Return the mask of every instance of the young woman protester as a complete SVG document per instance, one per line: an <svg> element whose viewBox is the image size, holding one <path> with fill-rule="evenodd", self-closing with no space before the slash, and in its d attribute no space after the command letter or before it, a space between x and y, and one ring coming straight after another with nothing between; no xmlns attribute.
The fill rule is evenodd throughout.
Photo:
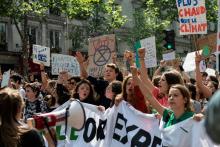
<svg viewBox="0 0 220 147"><path fill-rule="evenodd" d="M40 88L38 84L39 83L33 82L35 83L28 83L25 87L26 98L27 98L25 102L25 107L24 112L25 120L27 120L27 119L32 117L35 113L44 113L48 112L48 108L46 103L43 99L39 97L40 93Z"/></svg>
<svg viewBox="0 0 220 147"><path fill-rule="evenodd" d="M24 106L24 102L20 95L19 96L19 91L8 88L4 88L0 90L0 143L1 147L45 147L45 145L42 136L35 130L31 129L26 125L21 123L20 120L22 116L22 110ZM48 134L45 136L48 142L48 147L54 147L53 141L52 140Z"/></svg>
<svg viewBox="0 0 220 147"><path fill-rule="evenodd" d="M73 98L79 99L81 102L90 103L88 104L98 105L98 104L94 97L94 91L91 84L88 80L85 79L81 80L81 81L77 83L77 85L75 89L75 94L74 92Z"/></svg>
<svg viewBox="0 0 220 147"><path fill-rule="evenodd" d="M162 105L167 107L169 106L168 101L168 94L170 87L174 84L184 84L184 83L183 79L181 75L178 71L174 70L168 71L163 73L161 77L159 82L158 87L154 86L150 79L149 79L145 63L144 59L145 57L145 48L140 48L138 51L138 53L140 61L140 75L141 79L146 85L149 90L153 95L159 102Z"/></svg>
<svg viewBox="0 0 220 147"><path fill-rule="evenodd" d="M193 116L194 114L191 109L190 96L188 89L183 85L179 84L177 84L170 86L168 94L168 100L169 108L165 107L159 103L159 102L154 96L143 81L138 77L137 70L135 67L131 67L133 78L138 84L141 90L144 94L145 100L149 102L152 106L162 117L161 125L162 127L161 129L170 127L171 126L179 123ZM168 131L162 131L162 136L165 136L165 138L169 138L167 142L165 140L164 145L167 146L178 146L179 141L174 141L173 135L169 135ZM181 136L182 138L186 138L188 137L188 133L183 133L190 131L183 128L182 127L183 130ZM187 146L188 146L186 142L185 144Z"/></svg>

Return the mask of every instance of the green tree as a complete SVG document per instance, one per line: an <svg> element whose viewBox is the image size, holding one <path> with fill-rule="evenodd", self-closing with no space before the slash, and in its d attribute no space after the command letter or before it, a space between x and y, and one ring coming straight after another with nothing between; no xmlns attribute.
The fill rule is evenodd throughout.
<svg viewBox="0 0 220 147"><path fill-rule="evenodd" d="M29 51L28 44L29 46L28 27L28 21L30 16L37 18L41 21L45 20L47 13L48 9L52 9L60 13L65 13L68 17L73 18L82 14L82 16L89 16L90 5L92 1L93 2L100 1L98 0L46 0L36 0L38 1L30 0L2 0L0 4L0 16L5 17L9 17L13 23L14 23L19 34L21 39L22 45L22 51L23 65L20 67L23 67L23 75L28 75L28 61Z"/></svg>
<svg viewBox="0 0 220 147"><path fill-rule="evenodd" d="M70 38L72 35L73 40L73 42L78 42L78 46L73 46L74 51L75 50L79 49L83 46L79 42L86 42L85 38L86 39L90 37L93 37L106 34L115 33L115 30L118 29L124 25L127 20L126 17L121 14L122 10L121 6L116 4L115 0L111 0L103 1L105 0L102 0L98 1L93 1L89 3L89 9L86 9L86 13L83 11L77 15L73 16L77 19L83 20L83 21L87 23L84 23L84 27L86 28L84 33L81 33L81 37L78 31L72 31L70 34ZM78 35L80 37L76 38L73 38L74 37Z"/></svg>

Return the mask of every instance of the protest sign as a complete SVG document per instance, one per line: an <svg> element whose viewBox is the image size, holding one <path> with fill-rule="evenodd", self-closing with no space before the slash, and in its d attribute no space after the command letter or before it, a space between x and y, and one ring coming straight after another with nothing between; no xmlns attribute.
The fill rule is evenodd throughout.
<svg viewBox="0 0 220 147"><path fill-rule="evenodd" d="M88 74L91 76L98 77L103 76L104 66L109 63L112 63L112 56L115 51L115 35L113 34L109 35L106 35L93 38L90 38L89 41L89 49L88 51L89 57Z"/></svg>
<svg viewBox="0 0 220 147"><path fill-rule="evenodd" d="M190 1L182 0L176 0L176 4L177 4L179 20L180 28L180 35L195 34L206 34L207 32L207 26L206 13L205 0L194 0Z"/></svg>
<svg viewBox="0 0 220 147"><path fill-rule="evenodd" d="M145 48L145 63L147 68L149 68L156 67L157 65L156 51L156 47L155 38L154 36L152 37L146 38L139 41L135 43L136 59L136 64L138 68L139 66L139 60L138 56L137 51L139 48Z"/></svg>
<svg viewBox="0 0 220 147"><path fill-rule="evenodd" d="M5 72L4 71L2 78L1 85L1 89L3 87L7 87L9 85L10 75L10 70L9 70Z"/></svg>
<svg viewBox="0 0 220 147"><path fill-rule="evenodd" d="M68 71L69 74L76 76L80 76L80 69L79 64L75 57L67 55L59 54L52 54L51 57L52 71L52 75L57 75L60 73L58 72L64 71Z"/></svg>
<svg viewBox="0 0 220 147"><path fill-rule="evenodd" d="M32 54L33 58L33 62L38 64L42 63L46 66L50 66L50 48L48 47L37 45L33 45L33 56Z"/></svg>
<svg viewBox="0 0 220 147"><path fill-rule="evenodd" d="M188 53L183 64L183 67L185 72L189 72L194 71L196 67L195 62L195 52L192 52ZM200 63L200 71L203 72L206 70L206 65L204 60L203 59ZM200 49L200 53L202 52Z"/></svg>
<svg viewBox="0 0 220 147"><path fill-rule="evenodd" d="M175 55L175 51L171 51L173 52L166 53L161 56L163 56L163 60L167 61L172 60L174 60L176 58Z"/></svg>
<svg viewBox="0 0 220 147"><path fill-rule="evenodd" d="M204 37L197 39L197 46L199 50L203 50L203 56L206 57L207 57L212 53L216 51L216 44L217 46L216 41L217 34L215 33L208 35Z"/></svg>

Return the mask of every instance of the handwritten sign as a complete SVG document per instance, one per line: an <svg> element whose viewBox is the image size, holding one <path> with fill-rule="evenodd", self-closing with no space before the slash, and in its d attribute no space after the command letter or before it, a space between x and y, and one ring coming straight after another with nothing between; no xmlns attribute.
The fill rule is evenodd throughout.
<svg viewBox="0 0 220 147"><path fill-rule="evenodd" d="M144 47L146 49L145 60L146 67L149 68L156 67L157 65L156 50L155 37L153 36L154 37L145 38L147 39L140 40L141 47Z"/></svg>
<svg viewBox="0 0 220 147"><path fill-rule="evenodd" d="M206 13L205 0L176 0L176 4L177 4L179 18L180 28L180 35L195 34L207 34L207 26Z"/></svg>
<svg viewBox="0 0 220 147"><path fill-rule="evenodd" d="M9 84L10 74L10 70L6 71L8 72L4 72L2 79L1 86L1 88L6 86L6 88Z"/></svg>
<svg viewBox="0 0 220 147"><path fill-rule="evenodd" d="M75 57L67 55L59 54L52 54L51 56L52 60L51 65L52 63L52 75L58 75L59 73L59 72L63 71L67 71L72 75L76 76L80 76L80 69L79 64Z"/></svg>
<svg viewBox="0 0 220 147"><path fill-rule="evenodd" d="M43 46L37 45L33 45L33 62L38 64L42 63L46 66L50 66L50 48Z"/></svg>
<svg viewBox="0 0 220 147"><path fill-rule="evenodd" d="M104 66L109 63L112 63L112 56L114 51L115 53L115 35L111 34L112 35L106 35L89 39L89 49L88 53L89 55L89 59L88 74L91 76L98 77L103 76Z"/></svg>
<svg viewBox="0 0 220 147"><path fill-rule="evenodd" d="M175 58L175 51L167 53L166 53L161 56L163 56L163 60L167 61L172 60L176 59Z"/></svg>

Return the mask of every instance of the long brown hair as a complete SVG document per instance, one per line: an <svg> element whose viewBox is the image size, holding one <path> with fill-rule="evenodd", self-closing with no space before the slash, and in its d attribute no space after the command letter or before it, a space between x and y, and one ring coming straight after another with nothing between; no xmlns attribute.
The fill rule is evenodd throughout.
<svg viewBox="0 0 220 147"><path fill-rule="evenodd" d="M17 145L19 141L21 133L21 132L18 127L18 125L19 125L16 117L24 104L23 100L20 96L18 91L10 88L2 88L4 89L0 89L0 140L1 144L5 147L17 147Z"/></svg>
<svg viewBox="0 0 220 147"><path fill-rule="evenodd" d="M124 78L126 79L123 80L122 87L122 97L123 97L125 101L127 101L127 97L126 86L128 82L129 79L132 79L132 76L128 76Z"/></svg>

